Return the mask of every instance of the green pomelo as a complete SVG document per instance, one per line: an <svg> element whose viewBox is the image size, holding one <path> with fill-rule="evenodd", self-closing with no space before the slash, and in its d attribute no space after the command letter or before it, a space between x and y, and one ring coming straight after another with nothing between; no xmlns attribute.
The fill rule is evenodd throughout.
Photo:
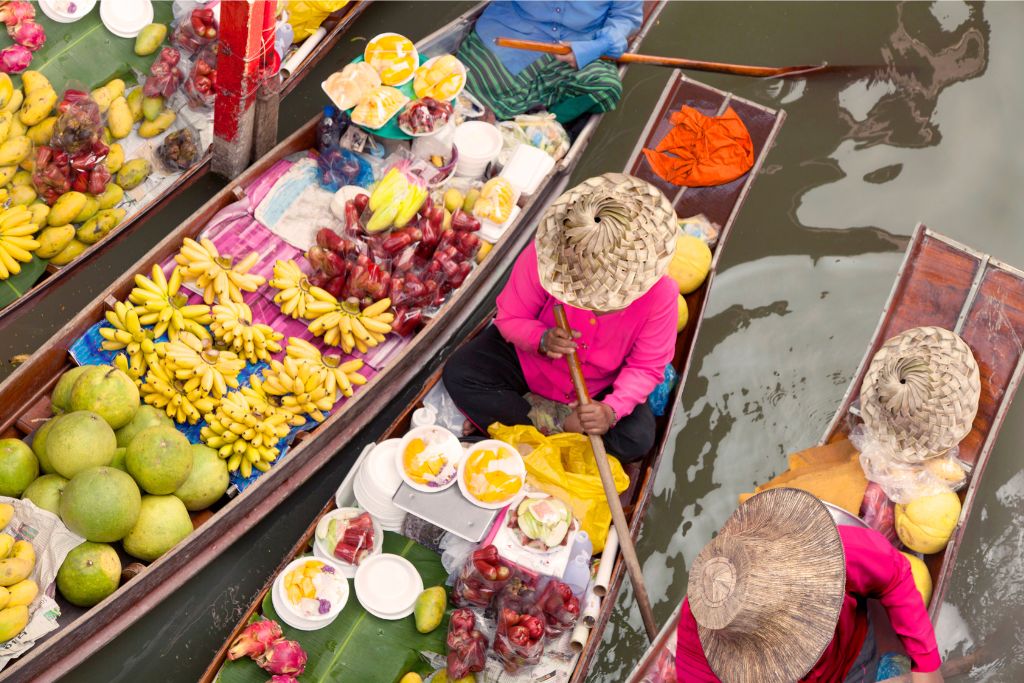
<svg viewBox="0 0 1024 683"><path fill-rule="evenodd" d="M48 433L55 423L58 418L54 417L46 421L38 428L33 433L31 447L37 458L42 472L49 474L55 472L45 452L45 445Z"/></svg>
<svg viewBox="0 0 1024 683"><path fill-rule="evenodd" d="M0 440L0 495L14 497L20 497L24 491L39 475L39 463L31 448L21 440L9 438Z"/></svg>
<svg viewBox="0 0 1024 683"><path fill-rule="evenodd" d="M141 511L135 525L123 539L124 551L137 558L147 561L154 561L189 535L194 529L187 510L182 502L174 495L147 495L142 497Z"/></svg>
<svg viewBox="0 0 1024 683"><path fill-rule="evenodd" d="M118 469L127 473L126 458L127 448L120 447L115 449L115 452L112 460L109 466Z"/></svg>
<svg viewBox="0 0 1024 683"><path fill-rule="evenodd" d="M87 365L83 365L71 369L65 372L58 381L51 395L51 407L54 414L60 414L69 410L70 398L72 388L79 377L88 370L97 366Z"/></svg>
<svg viewBox="0 0 1024 683"><path fill-rule="evenodd" d="M70 479L83 470L93 467L110 465L116 446L116 439L113 431L100 415L89 411L75 411L59 418L46 436L46 457L55 472Z"/></svg>
<svg viewBox="0 0 1024 683"><path fill-rule="evenodd" d="M134 480L126 473L110 467L93 467L74 476L62 491L59 510L61 518L70 530L93 542L112 542L122 539L132 528L138 519L141 506L141 494Z"/></svg>
<svg viewBox="0 0 1024 683"><path fill-rule="evenodd" d="M174 493L184 504L189 511L197 511L206 509L222 497L226 491L229 484L229 476L226 460L220 458L216 450L202 444L193 444L191 448L193 459L191 472L186 480Z"/></svg>
<svg viewBox="0 0 1024 683"><path fill-rule="evenodd" d="M143 490L150 494L159 495L171 494L187 480L191 471L193 457L190 443L186 437L174 427L151 427L138 434L128 446L125 458L127 470Z"/></svg>
<svg viewBox="0 0 1024 683"><path fill-rule="evenodd" d="M140 432L151 427L162 426L173 427L174 423L164 411L149 405L140 405L129 423L115 431L118 446L126 448Z"/></svg>
<svg viewBox="0 0 1024 683"><path fill-rule="evenodd" d="M128 424L139 407L139 390L131 378L119 369L101 365L93 368L79 377L71 390L69 407L71 411L87 410L98 414L115 430Z"/></svg>
<svg viewBox="0 0 1024 683"><path fill-rule="evenodd" d="M69 480L57 474L45 474L32 482L25 490L22 495L23 499L31 500L37 506L59 516L59 505L62 492Z"/></svg>
<svg viewBox="0 0 1024 683"><path fill-rule="evenodd" d="M119 586L121 570L121 563L116 551L113 547L104 543L96 543L87 541L74 548L67 556L58 571L56 579L58 589L68 602L81 607L90 607L100 602L116 590Z"/></svg>

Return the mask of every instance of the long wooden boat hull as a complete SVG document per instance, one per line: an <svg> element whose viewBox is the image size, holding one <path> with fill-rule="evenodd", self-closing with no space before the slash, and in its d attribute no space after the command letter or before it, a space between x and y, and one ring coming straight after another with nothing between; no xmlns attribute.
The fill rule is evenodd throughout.
<svg viewBox="0 0 1024 683"><path fill-rule="evenodd" d="M766 154L784 120L784 112L769 109L691 80L676 71L670 79L654 112L626 167L626 171L657 184L673 201L679 215L685 217L701 213L721 227L710 274L704 284L687 298L691 322L677 338L673 363L681 377L673 396L672 405L677 404L717 263L732 225ZM644 147L652 147L670 129L669 114L684 105L694 106L707 115L721 114L730 106L736 110L747 125L755 147L756 161L749 174L729 184L713 188L681 188L670 185L652 173L641 152ZM625 466L631 478L630 486L622 495L623 504L631 510L631 527L635 537L649 498L653 473L666 446L672 418L671 412L658 420L658 437L654 451L640 464ZM306 550L316 526L316 519L293 547L240 620L201 680L205 683L214 681L224 662L228 644L259 608L276 575L294 558ZM613 575L613 582L599 618L572 674L572 680L583 680L596 653L602 631L614 606L614 595L622 581L623 569L617 562ZM376 440L398 437L408 428L410 414L419 401L415 400ZM441 376L438 370L427 381L418 398L422 398ZM348 497L355 467L341 485L341 497ZM320 514L325 514L335 506L331 500Z"/></svg>
<svg viewBox="0 0 1024 683"><path fill-rule="evenodd" d="M25 293L0 310L0 334L14 329L16 325L33 306L55 295L59 295L61 288L71 274L92 263L121 239L131 235L149 219L209 172L211 155L208 150L199 162L183 172L175 181L129 216L123 222L72 262L60 268L50 267L48 273ZM371 0L354 0L325 22L327 33L297 68L282 83L281 98L291 92L303 79L330 51L339 41L341 37L368 7Z"/></svg>
<svg viewBox="0 0 1024 683"><path fill-rule="evenodd" d="M878 348L889 338L917 326L938 326L958 332L970 346L980 366L981 396L973 429L959 445L959 457L972 466L967 484L958 494L963 502L960 518L947 547L940 553L925 557L934 585L928 614L935 625L951 580L959 550L986 466L1024 370L1024 275L1022 271L919 225L914 233L889 298L867 351L820 444L828 443L846 438L863 378ZM634 683L675 680L671 663L675 648L675 632L680 612L678 607L656 640L638 664L629 680Z"/></svg>
<svg viewBox="0 0 1024 683"><path fill-rule="evenodd" d="M43 680L65 675L100 646L108 642L185 583L243 535L254 524L276 508L356 436L392 399L422 371L424 358L442 358L450 352L450 336L466 324L491 295L505 268L531 239L536 219L548 202L565 188L569 175L592 136L600 116L595 115L574 142L569 154L554 168L536 193L520 202L521 214L483 261L447 301L439 314L365 386L315 430L298 435L287 456L195 529L187 539L158 559L108 598L57 631L3 671L0 680ZM151 263L161 263L178 251L183 237L195 237L219 211L245 195L245 188L281 158L313 147L317 117L307 123L216 195L121 276L0 385L0 406L18 407L0 416L0 436L20 438L32 432L39 419L49 415L49 395L60 374L71 366L67 350L117 300L124 300L132 289L135 273L148 274ZM429 55L453 52L472 26L483 4L418 43L420 54ZM637 47L663 4L648 3L644 27L633 37L632 46Z"/></svg>

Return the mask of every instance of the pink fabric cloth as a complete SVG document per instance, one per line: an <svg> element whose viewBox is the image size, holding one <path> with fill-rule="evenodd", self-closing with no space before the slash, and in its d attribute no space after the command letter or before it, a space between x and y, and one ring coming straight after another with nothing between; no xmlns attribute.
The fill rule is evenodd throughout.
<svg viewBox="0 0 1024 683"><path fill-rule="evenodd" d="M885 608L894 630L912 661L912 671L929 672L939 669L941 663L934 632L921 596L914 584L908 560L877 532L859 527L838 526L844 549L847 568L846 594L839 616L835 636L812 669L802 680L812 682L843 681L859 654L867 634L868 622L866 608L866 598L878 599ZM685 599L677 631L676 669L678 681L712 683L719 681L708 664L702 649L695 620Z"/></svg>
<svg viewBox="0 0 1024 683"><path fill-rule="evenodd" d="M602 400L613 409L620 419L633 411L662 380L665 367L672 360L676 336L678 288L673 280L664 276L649 291L623 310L600 316L565 304L566 315L572 328L582 334L575 342L589 393L594 396L611 386L613 391ZM517 259L507 284L497 299L496 326L506 340L514 345L527 382L532 393L567 404L576 400L565 359L550 359L538 351L541 338L545 331L556 326L553 306L559 302L541 286L538 274L536 247L532 242Z"/></svg>

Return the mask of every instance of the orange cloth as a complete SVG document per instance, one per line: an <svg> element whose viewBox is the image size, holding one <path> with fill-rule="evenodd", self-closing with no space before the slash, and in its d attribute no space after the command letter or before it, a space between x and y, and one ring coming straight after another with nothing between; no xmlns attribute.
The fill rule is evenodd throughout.
<svg viewBox="0 0 1024 683"><path fill-rule="evenodd" d="M753 145L747 128L730 106L721 117L707 117L692 107L683 106L680 111L672 113L670 121L675 125L658 144L655 150L643 149L644 153L653 170L662 178L676 185L691 187L712 186L727 183L741 176L750 170L754 162Z"/></svg>

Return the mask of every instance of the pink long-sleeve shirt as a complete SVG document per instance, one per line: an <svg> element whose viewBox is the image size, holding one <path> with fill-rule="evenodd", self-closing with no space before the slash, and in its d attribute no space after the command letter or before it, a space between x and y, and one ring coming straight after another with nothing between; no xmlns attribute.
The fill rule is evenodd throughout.
<svg viewBox="0 0 1024 683"><path fill-rule="evenodd" d="M846 590L834 637L810 672L801 681L813 682L840 681L846 677L862 649L868 627L866 598L878 599L886 609L894 631L900 639L912 663L912 672L931 672L939 669L941 662L934 632L922 598L913 581L909 561L881 535L873 530L850 526L838 526L846 558ZM689 683L715 683L719 681L708 664L700 642L696 622L685 599L677 631L676 667L677 679Z"/></svg>
<svg viewBox="0 0 1024 683"><path fill-rule="evenodd" d="M565 309L571 328L582 335L576 340L577 351L589 393L594 396L611 386L612 390L602 401L613 409L619 419L631 413L662 380L665 367L673 358L676 335L678 286L668 277L663 277L646 293L624 309L602 315L567 305ZM555 401L570 403L577 400L565 359L552 359L539 352L539 344L545 331L556 326L553 306L559 302L542 287L539 279L535 244L531 243L521 254L514 265L509 280L497 300L496 326L506 340L514 345L528 386L533 393Z"/></svg>

